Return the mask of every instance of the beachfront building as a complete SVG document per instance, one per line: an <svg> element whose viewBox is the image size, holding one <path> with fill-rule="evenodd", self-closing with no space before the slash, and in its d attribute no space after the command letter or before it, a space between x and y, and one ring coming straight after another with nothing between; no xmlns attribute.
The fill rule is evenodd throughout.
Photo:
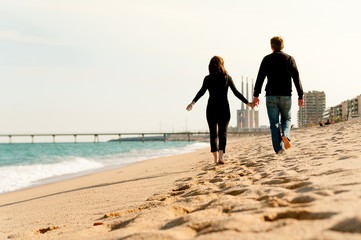
<svg viewBox="0 0 361 240"><path fill-rule="evenodd" d="M335 106L327 108L324 112L323 116L323 120L321 121L326 122L328 120L332 120L332 121L336 119L342 119L342 104L340 104Z"/></svg>
<svg viewBox="0 0 361 240"><path fill-rule="evenodd" d="M316 91L311 91L304 93L304 106L298 110L298 127L307 126L311 124L317 124L321 121L323 120L326 106L326 96L324 92Z"/></svg>
<svg viewBox="0 0 361 240"><path fill-rule="evenodd" d="M259 112L254 109L253 109L242 103L241 108L240 110L237 110L237 127L236 127L238 132L244 131L248 131L252 129L258 129L259 127ZM245 96L244 87L244 83L243 78L242 76L242 81L241 92L248 100L249 98L249 88L248 79L247 77L246 86L246 94ZM253 81L252 79L252 84L251 97L253 96L253 92L254 86Z"/></svg>
<svg viewBox="0 0 361 240"><path fill-rule="evenodd" d="M335 109L334 107L330 107L328 108L324 111L322 121L324 122L328 120L328 119L330 120L334 118L334 113Z"/></svg>
<svg viewBox="0 0 361 240"><path fill-rule="evenodd" d="M343 120L347 120L352 117L357 117L361 116L361 95L358 96L352 99L344 101L342 103L330 108L331 110L332 108L332 116L331 113L329 119L336 117Z"/></svg>

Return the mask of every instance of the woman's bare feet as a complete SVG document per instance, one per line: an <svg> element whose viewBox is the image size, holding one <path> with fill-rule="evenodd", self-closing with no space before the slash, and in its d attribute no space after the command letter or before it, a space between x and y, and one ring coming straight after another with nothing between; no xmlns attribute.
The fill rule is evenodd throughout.
<svg viewBox="0 0 361 240"><path fill-rule="evenodd" d="M214 159L214 163L217 163L217 152L213 152Z"/></svg>
<svg viewBox="0 0 361 240"><path fill-rule="evenodd" d="M224 164L223 159L223 154L224 154L223 150L220 150L219 153L219 158L217 163L220 164Z"/></svg>

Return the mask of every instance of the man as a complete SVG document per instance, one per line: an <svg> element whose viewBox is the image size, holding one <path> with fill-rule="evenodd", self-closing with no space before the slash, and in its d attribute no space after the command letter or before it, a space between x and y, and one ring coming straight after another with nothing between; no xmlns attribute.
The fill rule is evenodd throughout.
<svg viewBox="0 0 361 240"><path fill-rule="evenodd" d="M274 151L278 154L283 153L285 149L291 148L290 141L291 115L291 105L292 79L297 90L298 96L298 106L302 107L304 103L303 98L303 92L302 85L299 78L299 73L294 58L282 51L284 47L283 39L280 37L273 37L270 42L271 42L272 53L264 57L261 63L254 89L254 96L253 101L257 106L259 103L259 98L264 80L267 76L267 84L265 89L266 93L266 103L269 120ZM282 136L280 131L280 130L282 130Z"/></svg>

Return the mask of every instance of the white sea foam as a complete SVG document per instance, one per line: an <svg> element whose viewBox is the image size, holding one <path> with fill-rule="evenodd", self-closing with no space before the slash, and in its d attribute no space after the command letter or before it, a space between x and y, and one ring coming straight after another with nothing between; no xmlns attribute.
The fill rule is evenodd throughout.
<svg viewBox="0 0 361 240"><path fill-rule="evenodd" d="M125 153L107 154L90 157L84 157L60 156L56 157L56 161L39 164L27 164L0 167L0 194L36 185L65 179L93 172L120 167L144 160L194 151L209 145L206 143L192 143L183 147L171 147L167 145L164 146L168 148L152 149L153 148L145 149L131 150Z"/></svg>
<svg viewBox="0 0 361 240"><path fill-rule="evenodd" d="M48 164L23 165L17 166L6 166L0 168L0 193L12 191L30 186L37 183L38 181L68 174L72 174L93 169L101 168L103 165L98 162L81 158L75 158L69 160L56 163Z"/></svg>

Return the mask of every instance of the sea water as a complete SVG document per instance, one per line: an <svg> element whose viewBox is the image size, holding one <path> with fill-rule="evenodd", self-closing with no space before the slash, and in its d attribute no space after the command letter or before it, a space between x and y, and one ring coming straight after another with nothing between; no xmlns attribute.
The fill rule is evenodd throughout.
<svg viewBox="0 0 361 240"><path fill-rule="evenodd" d="M172 141L164 142L125 142L83 143L34 143L0 144L0 194L24 188L74 177L91 173L125 166L137 162L153 158L189 152L208 146L208 144L200 142Z"/></svg>

